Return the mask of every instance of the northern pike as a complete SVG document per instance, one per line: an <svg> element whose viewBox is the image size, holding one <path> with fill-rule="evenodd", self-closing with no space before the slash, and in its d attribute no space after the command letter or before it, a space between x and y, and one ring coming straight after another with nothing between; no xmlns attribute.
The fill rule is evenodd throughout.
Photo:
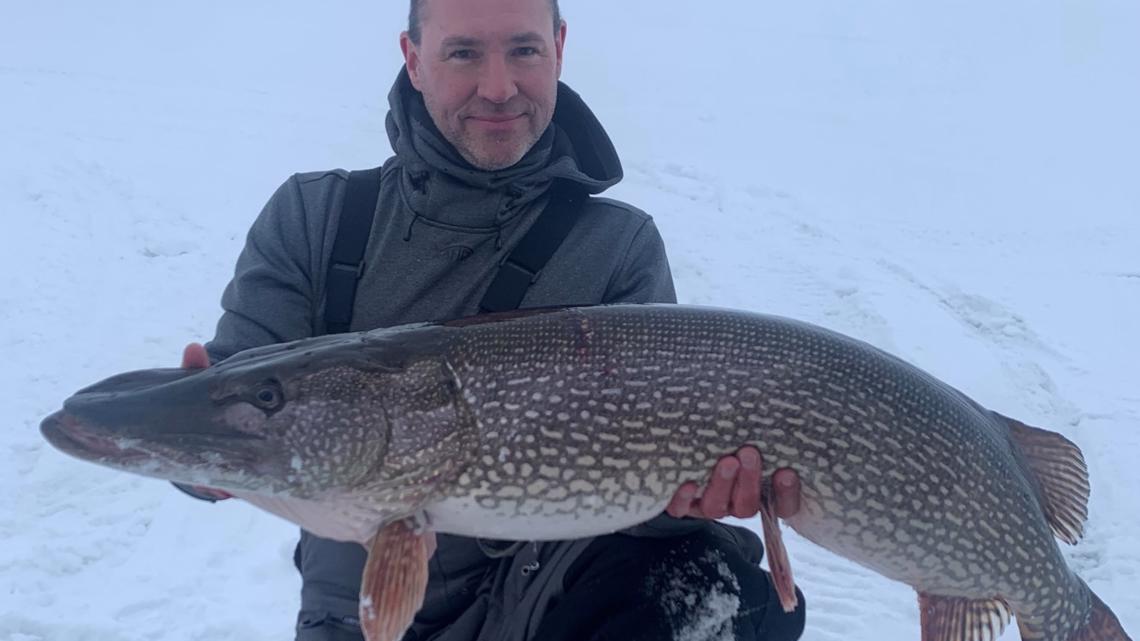
<svg viewBox="0 0 1140 641"><path fill-rule="evenodd" d="M1128 641L1116 616L1067 565L1055 537L1074 545L1082 535L1090 490L1086 465L1078 447L1058 434L1001 416L905 361L853 338L797 320L730 310L672 305L617 305L512 313L314 338L248 350L203 370L147 370L119 375L78 392L40 426L55 447L82 459L151 477L224 489L323 537L360 543L369 549L361 596L361 619L368 641L395 641L420 607L427 578L426 530L494 539L558 540L613 532L657 517L681 483L705 481L718 458L751 444L764 455L766 484L777 468L794 468L802 482L802 507L786 523L808 540L918 590L923 641L995 640L1014 615L1023 640ZM785 609L796 605L792 574L772 506L765 501L761 516L775 585Z"/></svg>

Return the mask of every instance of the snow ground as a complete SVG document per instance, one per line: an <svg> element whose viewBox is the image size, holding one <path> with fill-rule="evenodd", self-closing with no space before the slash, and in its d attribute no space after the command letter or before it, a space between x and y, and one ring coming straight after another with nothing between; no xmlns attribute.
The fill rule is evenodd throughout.
<svg viewBox="0 0 1140 641"><path fill-rule="evenodd" d="M1140 371L1140 182L1135 177L1140 139L1140 5L1126 0L1065 0L913 4L895 0L815 0L782 7L731 0L704 14L687 3L577 1L562 3L570 28L565 76L605 122L625 160L628 180L612 192L653 213L666 239L682 300L786 314L856 335L924 367L991 408L1064 433L1084 448L1094 487L1086 540L1067 551L1070 562L1135 635L1140 628L1140 506L1133 493L1140 479ZM264 640L290 638L299 584L290 565L295 529L238 502L199 505L162 484L81 464L50 449L38 435L38 421L80 386L122 370L176 364L182 344L210 337L220 295L248 225L275 186L293 171L378 165L389 152L383 128L386 92L400 61L395 40L405 8L369 2L302 3L297 0L177 3L56 1L0 5L0 274L0 417L0 635L0 641ZM805 641L918 638L914 593L789 535L789 554L811 608Z"/></svg>

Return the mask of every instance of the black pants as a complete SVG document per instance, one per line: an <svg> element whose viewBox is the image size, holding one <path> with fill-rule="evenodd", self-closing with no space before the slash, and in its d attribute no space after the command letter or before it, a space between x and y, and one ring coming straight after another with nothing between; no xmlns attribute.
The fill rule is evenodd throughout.
<svg viewBox="0 0 1140 641"><path fill-rule="evenodd" d="M599 538L573 564L565 577L565 596L546 614L536 638L545 641L671 641L679 638L699 640L732 638L738 641L795 641L804 630L804 597L798 592L800 604L795 613L784 613L766 572L743 557L738 550L705 531L691 536L655 539L613 535Z"/></svg>
<svg viewBox="0 0 1140 641"><path fill-rule="evenodd" d="M743 557L738 550L717 537L703 531L689 536L668 538L641 538L618 534L597 538L567 570L563 595L544 616L535 638L544 641L673 641L680 638L696 641L730 638L740 641L796 641L803 631L805 619L804 598L797 588L799 607L792 613L784 613L767 573ZM310 617L299 624L297 641L363 641L355 618L346 621L325 617Z"/></svg>

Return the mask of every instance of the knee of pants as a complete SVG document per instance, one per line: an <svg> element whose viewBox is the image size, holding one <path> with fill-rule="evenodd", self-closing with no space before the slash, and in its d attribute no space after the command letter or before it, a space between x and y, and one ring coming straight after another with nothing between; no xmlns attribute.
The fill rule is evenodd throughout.
<svg viewBox="0 0 1140 641"><path fill-rule="evenodd" d="M761 641L795 641L801 637L806 623L806 605L805 598L801 590L797 587L795 591L797 598L797 608L792 612L785 612L781 605L777 594L769 576L768 601L765 608L764 614L756 623L758 634L757 638Z"/></svg>
<svg viewBox="0 0 1140 641"><path fill-rule="evenodd" d="M799 591L800 605L793 613L785 613L767 573L737 549L718 537L697 533L688 536L660 539L637 538L621 535L599 538L567 572L566 591L586 591L599 599L616 598L627 602L652 602L674 631L732 631L732 638L742 641L795 641L802 633L804 622L803 596Z"/></svg>

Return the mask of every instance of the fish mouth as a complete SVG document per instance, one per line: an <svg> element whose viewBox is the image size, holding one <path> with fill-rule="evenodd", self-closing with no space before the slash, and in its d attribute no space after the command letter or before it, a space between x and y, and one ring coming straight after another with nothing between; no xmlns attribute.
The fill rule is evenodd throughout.
<svg viewBox="0 0 1140 641"><path fill-rule="evenodd" d="M255 444L263 439L241 435L224 437L191 433L162 434L151 436L113 433L95 423L90 423L62 409L41 421L41 434L55 448L68 455L83 461L159 479L229 489L262 490L261 486L249 484L260 475L275 476L285 465L270 457L260 456Z"/></svg>
<svg viewBox="0 0 1140 641"><path fill-rule="evenodd" d="M56 449L76 459L148 477L219 488L257 491L277 481L284 487L293 470L293 453L275 434L264 431L267 415L263 410L227 392L218 367L199 370L161 369L123 373L86 387L64 401L62 408L40 421L41 436Z"/></svg>
<svg viewBox="0 0 1140 641"><path fill-rule="evenodd" d="M225 405L212 398L211 379L207 370L157 369L124 373L86 387L65 400L62 409L44 420L42 430L45 436L55 435L68 444L81 446L94 453L115 455L144 450L152 454L164 449L183 450L188 454L200 450L226 451L231 447L240 448L243 442L264 440L265 436L230 425L224 418Z"/></svg>
<svg viewBox="0 0 1140 641"><path fill-rule="evenodd" d="M41 433L50 444L68 454L86 460L111 460L121 463L141 460L149 456L146 452L134 446L133 439L113 436L104 433L99 429L90 427L76 417L65 411L61 410L45 418L41 424Z"/></svg>

